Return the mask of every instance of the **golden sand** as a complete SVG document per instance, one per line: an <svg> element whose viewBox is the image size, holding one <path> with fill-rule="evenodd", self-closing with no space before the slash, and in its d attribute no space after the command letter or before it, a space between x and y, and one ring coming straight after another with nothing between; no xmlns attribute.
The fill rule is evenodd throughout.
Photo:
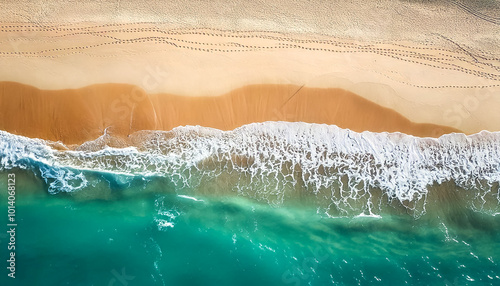
<svg viewBox="0 0 500 286"><path fill-rule="evenodd" d="M149 94L170 94L182 96L217 96L229 93L244 86L270 84L302 86L306 88L343 89L356 94L372 102L395 111L414 122L450 126L468 133L475 133L483 130L500 131L500 95L499 37L491 23L476 31L474 40L459 38L453 33L439 33L433 28L427 33L414 33L412 37L398 40L380 35L367 36L368 31L333 29L331 35L311 32L303 33L286 32L278 30L238 29L210 29L201 24L191 28L181 23L179 28L165 22L139 23L89 22L59 23L56 16L54 22L34 23L30 22L0 23L0 81L17 82L48 90L78 89L97 84L120 83L138 86ZM241 119L239 114L224 120L225 125ZM468 36L476 27L477 21L464 30ZM266 119L274 116L274 105ZM117 104L114 109L123 110L123 104ZM284 97L294 91L286 91ZM392 28L386 36L392 35Z"/></svg>
<svg viewBox="0 0 500 286"><path fill-rule="evenodd" d="M415 124L393 110L383 107L346 90L335 88L311 88L292 85L252 85L239 88L219 96L203 96L193 97L168 94L147 94L137 86L122 84L99 84L77 89L53 90L41 90L30 86L12 82L0 82L0 129L13 133L29 137L60 141L66 144L79 144L96 138L103 134L105 129L115 136L127 136L139 130L170 130L175 127L186 125L198 125L225 130L230 130L252 122L282 121L334 124L342 128L348 128L355 131L392 132L401 132L418 136L435 137L447 133L460 131L452 128L431 124Z"/></svg>

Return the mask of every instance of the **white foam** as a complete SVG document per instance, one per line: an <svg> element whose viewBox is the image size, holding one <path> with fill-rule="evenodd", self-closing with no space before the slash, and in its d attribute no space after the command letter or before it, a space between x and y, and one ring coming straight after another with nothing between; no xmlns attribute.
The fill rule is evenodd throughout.
<svg viewBox="0 0 500 286"><path fill-rule="evenodd" d="M182 195L176 195L179 197L195 201L199 202L203 202L205 200L198 199L190 196Z"/></svg>
<svg viewBox="0 0 500 286"><path fill-rule="evenodd" d="M354 201L367 201L366 205L359 210L373 214L375 205L371 190L382 190L389 199L413 202L423 200L427 197L430 186L452 180L457 186L469 190L484 190L476 194L479 203L487 192L494 192L499 200L498 187L492 189L495 183L500 182L500 132L484 132L468 136L461 134L450 134L437 138L420 138L398 133L355 132L334 126L302 123L268 122L246 125L231 132L197 126L178 127L168 132L158 131L142 132L142 143L136 147L114 148L89 142L77 151L57 151L50 148L44 141L0 132L0 169L17 167L27 169L39 169L44 179L49 183L51 192L80 190L89 184L84 172L88 170L134 175L167 177L178 186L195 189L202 188L210 178L223 177L232 182L228 186L237 193L267 200L273 204L279 204L300 185L303 192L317 195L331 201L327 208L352 209ZM107 139L101 136L98 140L102 143ZM104 147L95 151L97 145ZM230 180L231 175L238 179Z"/></svg>
<svg viewBox="0 0 500 286"><path fill-rule="evenodd" d="M368 214L368 215L364 213L362 213L354 217L357 218L374 218L378 219L382 218L382 216L374 214Z"/></svg>

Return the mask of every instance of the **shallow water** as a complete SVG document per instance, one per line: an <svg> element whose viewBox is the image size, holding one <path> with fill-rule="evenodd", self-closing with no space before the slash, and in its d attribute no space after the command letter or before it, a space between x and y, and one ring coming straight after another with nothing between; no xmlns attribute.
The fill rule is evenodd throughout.
<svg viewBox="0 0 500 286"><path fill-rule="evenodd" d="M498 247L500 217L477 215L472 226L450 226L442 221L400 215L396 216L341 218L331 218L319 215L314 208L274 207L244 198L224 197L199 197L195 199L174 194L142 194L109 201L99 200L80 200L64 195L17 195L17 267L15 283L6 278L6 271L3 267L2 285L329 285L466 285L478 280L483 286L500 284L499 269L500 251ZM6 249L2 246L2 257L6 257Z"/></svg>
<svg viewBox="0 0 500 286"><path fill-rule="evenodd" d="M99 141L90 142L78 151L54 151L44 142L3 133L0 178L1 198L0 215L7 219L7 175L16 173L16 279L7 278L7 267L3 267L0 285L371 285L496 285L500 283L499 251L500 227L498 180L500 176L497 133L489 133L468 137L453 135L437 140L382 134L360 134L328 127L302 125L297 130L269 140L267 145L253 139L264 135L252 129L243 130L245 135L208 130L160 134L143 138L143 145L124 149L99 146ZM2 261L8 255L5 219L0 236ZM293 132L312 132L301 141L293 137ZM285 132L283 126L270 126L280 132ZM273 149L290 155L270 154ZM234 152L246 146L251 152ZM336 144L326 142L330 137ZM319 155L310 152L315 149Z"/></svg>

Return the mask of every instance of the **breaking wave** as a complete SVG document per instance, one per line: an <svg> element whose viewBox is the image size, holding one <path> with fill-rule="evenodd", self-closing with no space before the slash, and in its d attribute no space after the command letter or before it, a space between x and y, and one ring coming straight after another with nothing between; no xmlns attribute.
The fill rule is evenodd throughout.
<svg viewBox="0 0 500 286"><path fill-rule="evenodd" d="M310 203L317 207L318 212L331 216L378 215L386 208L419 216L426 212L430 204L449 203L462 204L468 209L496 215L500 208L500 132L482 132L474 135L450 134L436 138L420 138L399 133L359 133L329 125L280 122L247 124L230 132L196 126L179 127L169 131L142 131L134 133L121 148L113 147L118 139L106 134L93 141L87 142L72 150L53 149L54 143L0 132L0 170L18 168L32 171L44 180L50 193L73 192L94 187L102 181L115 188L126 188L138 180L144 182L144 189L155 179L166 180L177 193L211 195L241 195L278 206L287 203Z"/></svg>

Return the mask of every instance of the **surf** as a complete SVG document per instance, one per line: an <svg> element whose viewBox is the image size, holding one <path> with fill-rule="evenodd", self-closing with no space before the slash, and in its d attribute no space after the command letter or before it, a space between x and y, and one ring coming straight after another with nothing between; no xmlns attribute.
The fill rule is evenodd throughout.
<svg viewBox="0 0 500 286"><path fill-rule="evenodd" d="M316 206L318 213L333 217L379 216L385 213L404 213L418 218L431 210L438 211L449 208L451 213L458 209L492 215L500 212L500 133L484 131L473 135L450 134L435 138L424 138L398 133L355 132L332 125L282 122L266 122L246 125L231 131L225 131L198 126L177 127L170 131L140 131L131 135L126 146L114 147L115 138L109 133L74 148L54 148L55 142L28 138L0 131L0 170L19 169L28 170L44 181L49 194L84 192L92 192L99 199L99 191L124 190L132 186L141 186L143 190L161 181L166 188L154 192L168 191L191 197L229 195L242 196L274 206L305 204Z"/></svg>

